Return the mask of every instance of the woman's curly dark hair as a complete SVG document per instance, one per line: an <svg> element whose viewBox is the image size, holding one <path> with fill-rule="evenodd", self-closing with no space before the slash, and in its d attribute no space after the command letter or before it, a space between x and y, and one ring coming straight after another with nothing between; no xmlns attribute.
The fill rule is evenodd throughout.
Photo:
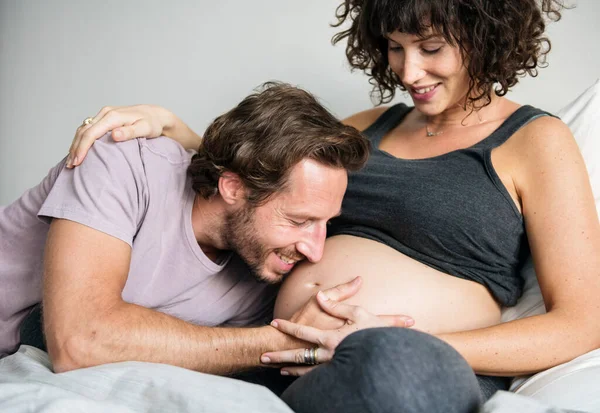
<svg viewBox="0 0 600 413"><path fill-rule="evenodd" d="M537 76L537 68L546 66L546 56L551 47L550 40L544 36L545 26L544 15L555 22L561 18L561 11L565 6L561 0L345 0L336 10L337 23L332 25L337 28L349 20L351 27L336 34L332 39L333 45L347 38L346 56L352 68L364 71L370 78L373 89L372 97L378 100L378 105L393 100L397 87L405 91L399 77L390 69L387 52L388 47L386 35L395 31L422 36L429 34L430 30L442 36L450 44L459 47L463 60L467 55L467 69L470 79L466 105L476 110L490 104L493 85L497 95L504 96L518 81L518 77L526 75Z"/></svg>

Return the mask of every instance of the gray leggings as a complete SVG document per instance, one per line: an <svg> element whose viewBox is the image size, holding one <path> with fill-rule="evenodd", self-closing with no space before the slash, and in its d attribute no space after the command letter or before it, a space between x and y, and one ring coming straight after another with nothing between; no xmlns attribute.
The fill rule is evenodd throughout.
<svg viewBox="0 0 600 413"><path fill-rule="evenodd" d="M507 389L511 378L476 376L465 360L450 346L435 337L415 330L398 328L378 328L359 331L349 336L339 344L332 361L319 367L291 384L280 397L297 413L313 413L338 411L346 413L389 412L467 413L477 411L478 407L496 391Z"/></svg>

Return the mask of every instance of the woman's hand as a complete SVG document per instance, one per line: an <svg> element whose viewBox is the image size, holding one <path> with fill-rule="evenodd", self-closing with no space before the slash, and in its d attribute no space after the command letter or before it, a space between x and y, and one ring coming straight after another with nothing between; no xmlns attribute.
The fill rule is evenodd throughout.
<svg viewBox="0 0 600 413"><path fill-rule="evenodd" d="M168 133L177 126L179 130L189 129L171 112L159 106L153 105L134 105L136 106L113 107L104 107L92 119L90 123L79 125L69 151L66 167L71 168L80 164L84 159L88 151L95 141L112 130L112 138L116 141L124 141L140 137L154 138L163 135L171 137Z"/></svg>
<svg viewBox="0 0 600 413"><path fill-rule="evenodd" d="M330 361L335 353L335 349L344 338L352 333L363 329L379 327L410 327L414 325L414 321L411 317L399 315L379 316L372 314L361 307L351 305L331 299L327 294L320 292L316 295L317 302L322 310L329 314L333 318L346 320L338 329L324 330L290 321L276 319L270 324L280 331L304 341L316 344L316 349L312 350L306 348L264 353L261 357L261 361L266 364L291 364L302 365L282 368L282 375L292 375L299 376L305 374L317 366L306 366L308 358L313 364L322 363Z"/></svg>
<svg viewBox="0 0 600 413"><path fill-rule="evenodd" d="M322 329L336 329L342 327L347 321L342 318L338 318L323 310L317 299L317 295L313 295L297 312L293 314L289 321L293 323L307 326L316 327ZM356 277L352 280L328 289L322 292L328 299L334 302L340 302L348 299L355 295L361 287L362 281L361 277Z"/></svg>

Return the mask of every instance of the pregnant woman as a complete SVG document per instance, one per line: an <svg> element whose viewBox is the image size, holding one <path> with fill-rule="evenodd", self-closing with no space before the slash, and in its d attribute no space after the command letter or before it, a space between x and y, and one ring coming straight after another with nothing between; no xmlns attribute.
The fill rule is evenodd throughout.
<svg viewBox="0 0 600 413"><path fill-rule="evenodd" d="M469 411L482 398L507 387L511 376L534 373L565 362L600 346L599 308L600 284L600 229L586 169L572 134L564 123L544 111L512 102L504 96L523 74L535 75L549 48L543 15L559 18L561 5L553 0L448 1L444 0L345 0L338 9L338 25L349 25L334 37L335 42L346 40L348 63L369 75L381 103L389 102L399 89L408 92L414 104L372 108L344 120L370 138L373 152L365 169L350 175L341 215L330 223L323 259L316 264L300 263L283 284L275 306L276 328L315 344L315 348L264 354L265 363L321 362L323 367L290 366L283 369L284 374L302 375L282 396L295 411L395 411L393 406L403 406L406 411L423 411L420 404L424 399L446 411ZM91 126L79 130L71 150L71 165L79 165L93 141L111 129L116 140L165 134L189 148L197 147L201 138L167 110L152 105L101 110ZM514 306L523 289L518 270L531 252L548 313L500 324L500 306ZM319 291L353 279L362 276L360 291L342 304L317 298L325 311L348 322L333 319L313 328L284 321ZM416 320L413 329L386 328L365 330L352 334L352 318L360 317L362 309L378 314L407 314ZM457 383L456 394L438 394L434 380L438 364L473 376ZM480 389L463 384L478 378ZM465 359L471 370L460 370ZM458 380L450 375L435 380ZM378 366L367 371L364 366Z"/></svg>

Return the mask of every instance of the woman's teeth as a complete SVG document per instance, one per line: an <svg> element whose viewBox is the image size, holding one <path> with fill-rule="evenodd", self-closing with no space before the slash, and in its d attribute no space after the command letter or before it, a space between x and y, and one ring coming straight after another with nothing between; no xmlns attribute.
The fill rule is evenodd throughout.
<svg viewBox="0 0 600 413"><path fill-rule="evenodd" d="M434 90L437 85L433 86L432 86L425 88L417 89L413 88L416 94L424 94L429 92L433 90Z"/></svg>

